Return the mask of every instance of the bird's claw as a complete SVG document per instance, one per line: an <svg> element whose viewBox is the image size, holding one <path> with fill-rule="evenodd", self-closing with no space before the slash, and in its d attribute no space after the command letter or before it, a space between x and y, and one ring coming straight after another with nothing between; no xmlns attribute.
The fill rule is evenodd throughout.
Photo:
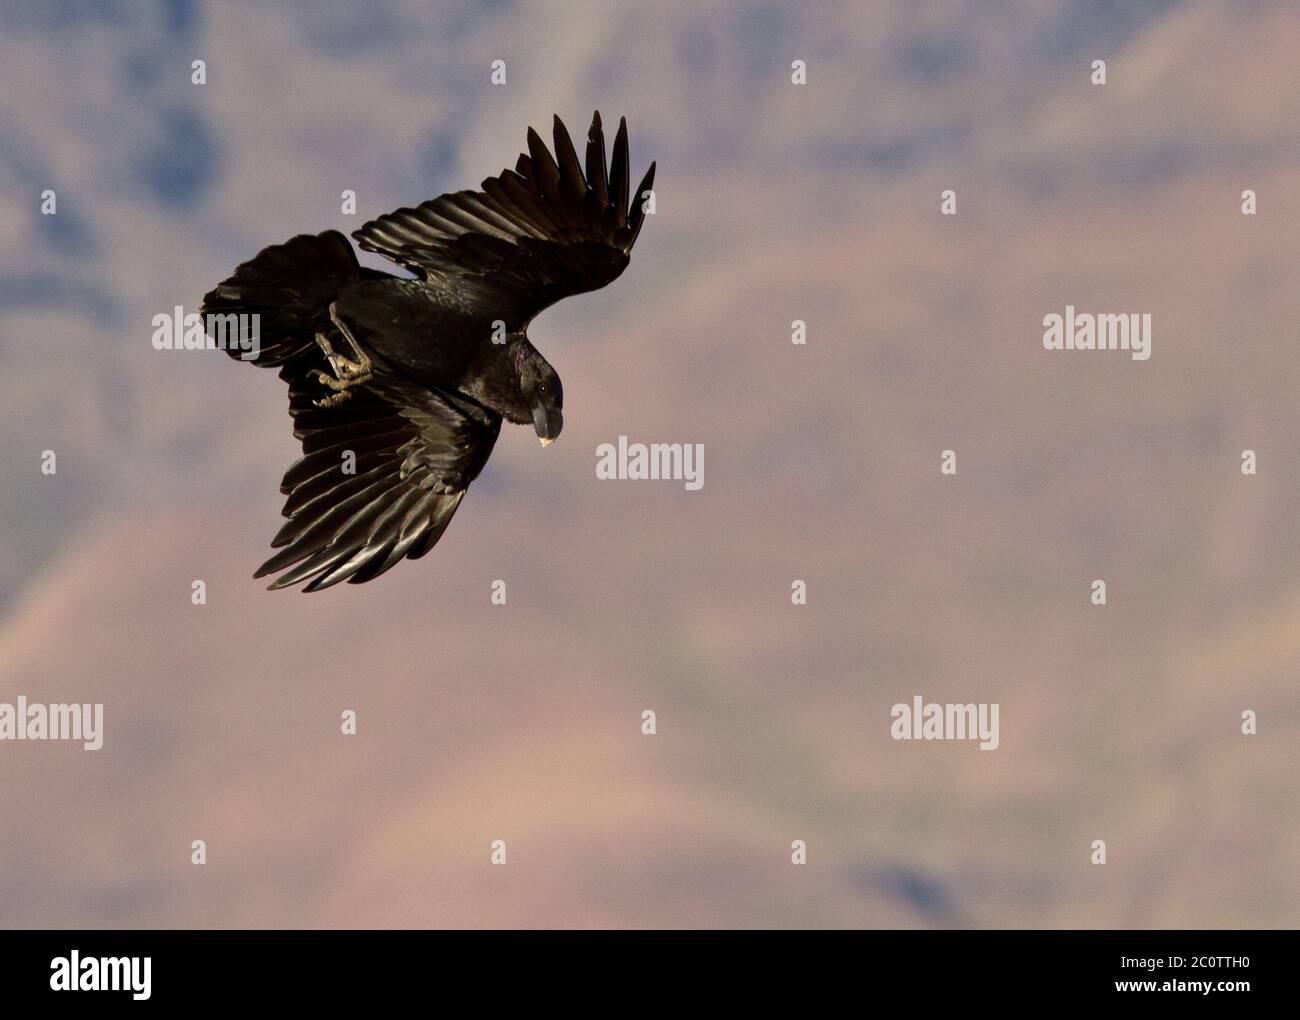
<svg viewBox="0 0 1300 1020"><path fill-rule="evenodd" d="M337 407L351 398L352 394L350 390L342 390L322 398L313 400L313 405L320 408L330 408Z"/></svg>
<svg viewBox="0 0 1300 1020"><path fill-rule="evenodd" d="M321 369L311 369L308 374L335 392L313 402L315 406L323 408L337 407L351 397L351 390L370 380L373 374L373 362L359 347L352 336L334 315L334 306L331 304L331 315L358 357L355 361L338 354L333 348L327 336L318 332L314 338L334 372L333 376Z"/></svg>

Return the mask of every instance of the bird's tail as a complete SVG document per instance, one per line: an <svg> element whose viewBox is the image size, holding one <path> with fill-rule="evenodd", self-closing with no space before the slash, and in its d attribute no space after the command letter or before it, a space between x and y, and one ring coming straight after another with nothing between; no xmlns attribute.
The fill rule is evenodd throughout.
<svg viewBox="0 0 1300 1020"><path fill-rule="evenodd" d="M234 273L205 296L201 312L212 336L217 328L228 329L236 323L256 329L255 357L247 357L248 348L226 345L227 354L264 367L280 366L316 349L315 333L330 330L329 306L345 283L363 275L351 245L340 232L332 230L316 235L299 235L282 244L269 247L237 268ZM240 316L239 320L217 320L214 316Z"/></svg>

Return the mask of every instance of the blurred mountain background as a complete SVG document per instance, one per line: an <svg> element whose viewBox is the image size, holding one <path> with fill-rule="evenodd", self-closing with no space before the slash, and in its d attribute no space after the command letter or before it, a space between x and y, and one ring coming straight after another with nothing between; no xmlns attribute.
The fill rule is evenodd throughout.
<svg viewBox="0 0 1300 1020"><path fill-rule="evenodd" d="M0 3L0 701L104 702L106 744L0 743L0 926L769 926L1294 927L1300 919L1300 471L1300 353L1300 8L1279 2L741 3ZM303 597L250 579L279 524L279 476L297 456L281 382L214 352L157 352L150 344L154 314L198 307L203 293L262 247L470 186L514 162L530 123L545 133L554 112L581 133L593 110L628 119L635 175L657 159L657 207L621 280L543 313L529 333L564 378L566 430L553 448L509 427L440 546L372 583ZM913 697L1001 704L1001 747L892 741L889 708ZM1042 318L1065 309L1153 314L1153 357L1043 350ZM705 486L596 480L594 447L618 438L705 444ZM1089 604L1092 579L1108 581L1109 605ZM941 450L957 451L958 475L940 476ZM958 215L939 215L942 190L957 191ZM808 581L808 606L790 604L793 579ZM1241 215L1242 190L1258 192L1258 216ZM1240 734L1243 710L1259 713L1258 736ZM1245 448L1258 451L1259 475L1240 474ZM508 866L488 862L494 839L507 841ZM808 865L790 865L794 839L808 841ZM807 346L790 344L792 320L808 322ZM339 733L344 709L358 712L358 735ZM57 191L57 216L39 214L44 189ZM808 85L790 84L794 59L807 60ZM658 735L640 734L642 710L657 712ZM507 606L489 603L493 580L507 581ZM192 840L207 841L208 864L190 864ZM342 190L357 192L357 216L340 214ZM1106 840L1108 864L1090 864L1092 840ZM207 582L207 605L191 605L192 580Z"/></svg>

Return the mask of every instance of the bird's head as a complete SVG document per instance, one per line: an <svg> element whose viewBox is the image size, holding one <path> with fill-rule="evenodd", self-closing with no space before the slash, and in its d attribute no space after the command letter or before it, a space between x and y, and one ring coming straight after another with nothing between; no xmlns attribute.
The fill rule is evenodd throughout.
<svg viewBox="0 0 1300 1020"><path fill-rule="evenodd" d="M541 354L529 345L529 353L521 360L519 377L522 394L530 410L533 424L542 446L550 445L560 434L563 424L562 408L563 394L561 382L557 373Z"/></svg>

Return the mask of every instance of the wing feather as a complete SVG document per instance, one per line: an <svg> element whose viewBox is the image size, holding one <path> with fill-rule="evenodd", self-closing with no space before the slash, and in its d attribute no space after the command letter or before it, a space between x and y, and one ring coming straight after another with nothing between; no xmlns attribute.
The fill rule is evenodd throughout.
<svg viewBox="0 0 1300 1020"><path fill-rule="evenodd" d="M609 203L608 176L602 123L598 111L594 115L592 124L589 131L586 152L587 184L595 196L595 207L602 212Z"/></svg>
<svg viewBox="0 0 1300 1020"><path fill-rule="evenodd" d="M597 111L588 132L585 160L581 162L568 130L557 116L553 122L554 156L535 129L527 131L527 153L520 155L514 169L482 181L481 190L448 193L414 208L400 209L367 223L352 234L363 249L384 255L417 273L432 287L460 286L463 300L483 298L516 320L511 328L520 328L539 311L564 297L600 288L621 274L644 221L640 195L653 182L653 165L643 180L633 204L629 204L629 153L626 120L621 118L612 149L612 166L607 166L602 122Z"/></svg>
<svg viewBox="0 0 1300 1020"><path fill-rule="evenodd" d="M460 395L439 392L390 376L379 377L359 389L339 408L317 408L311 401L319 392L299 365L290 373L288 366L281 374L290 382L290 411L305 455L286 472L281 488L287 496L283 512L287 520L271 544L280 551L265 562L255 576L279 574L270 586L273 590L307 581L303 591L316 591L347 580L358 584L379 576L403 558L426 553L443 534L470 484L485 464L500 429L500 417ZM352 463L356 474L345 473L343 465ZM348 451L355 455L355 462L344 460Z"/></svg>
<svg viewBox="0 0 1300 1020"><path fill-rule="evenodd" d="M629 196L629 160L626 121L622 118L615 138L610 176L610 195L614 211L614 228L626 226Z"/></svg>

